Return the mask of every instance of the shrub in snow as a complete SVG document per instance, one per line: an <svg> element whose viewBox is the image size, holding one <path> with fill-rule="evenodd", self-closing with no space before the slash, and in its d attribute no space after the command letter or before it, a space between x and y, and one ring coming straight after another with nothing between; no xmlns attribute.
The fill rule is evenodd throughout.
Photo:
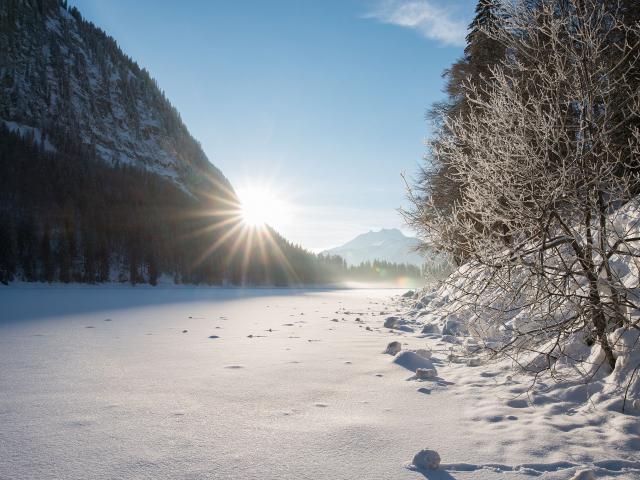
<svg viewBox="0 0 640 480"><path fill-rule="evenodd" d="M397 353L401 351L402 347L400 342L396 341L391 341L388 345L384 353L392 355L396 355Z"/></svg>
<svg viewBox="0 0 640 480"><path fill-rule="evenodd" d="M437 373L435 369L431 368L417 368L415 372L416 378L423 380L432 379L436 378L437 377Z"/></svg>
<svg viewBox="0 0 640 480"><path fill-rule="evenodd" d="M434 450L424 449L414 455L412 462L415 467L419 469L426 470L435 470L439 468L441 459L438 453Z"/></svg>
<svg viewBox="0 0 640 480"><path fill-rule="evenodd" d="M630 166L640 162L640 136L632 119L640 118L640 101L637 86L631 79L640 67L637 42L640 25L626 23L618 10L599 0L569 1L573 7L559 9L556 2L541 2L540 8L522 8L523 2L498 2L497 25L485 33L509 52L508 58L491 68L491 75L471 81L461 89L464 101L473 106L463 115L445 113L429 159L433 168L419 178L415 195L409 194L415 208L404 216L424 240L466 262L447 280L430 306L463 319L473 336L498 342L491 352L537 374L544 371L569 373L570 368L585 382L601 381L604 373L620 394L632 398L640 389L633 351L640 352L640 342L631 345L623 338L616 344L616 330L637 328L640 299L638 292L640 257L640 171ZM455 203L433 193L433 179L448 178L455 193ZM444 335L458 335L451 325L443 329ZM569 350L579 351L579 366ZM587 343L576 338L576 332L587 338Z"/></svg>

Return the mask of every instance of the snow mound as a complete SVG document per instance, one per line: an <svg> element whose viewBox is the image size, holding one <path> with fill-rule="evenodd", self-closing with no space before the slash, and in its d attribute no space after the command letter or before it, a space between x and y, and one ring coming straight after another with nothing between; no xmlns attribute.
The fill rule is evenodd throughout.
<svg viewBox="0 0 640 480"><path fill-rule="evenodd" d="M431 369L436 370L431 360L422 356L417 353L413 351L405 351L400 353L394 358L393 363L403 367L414 372L419 369Z"/></svg>
<svg viewBox="0 0 640 480"><path fill-rule="evenodd" d="M592 470L579 470L581 471L577 471L575 475L570 479L572 480L596 480L596 478Z"/></svg>

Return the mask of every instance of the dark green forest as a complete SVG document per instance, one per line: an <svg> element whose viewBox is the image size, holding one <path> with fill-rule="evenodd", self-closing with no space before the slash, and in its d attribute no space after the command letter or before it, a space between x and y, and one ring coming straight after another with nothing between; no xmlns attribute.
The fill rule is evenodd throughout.
<svg viewBox="0 0 640 480"><path fill-rule="evenodd" d="M241 218L230 206L234 198L194 196L184 191L172 182L151 172L127 165L107 165L81 145L66 141L65 150L49 153L36 142L0 127L0 281L84 282L91 283L113 281L156 284L161 273L166 273L177 283L200 283L216 285L286 285L331 283L346 279L369 280L391 280L397 277L421 278L420 268L377 261L349 268L340 257L315 255L287 241L271 229L265 230L263 242L249 241L249 232L240 224Z"/></svg>

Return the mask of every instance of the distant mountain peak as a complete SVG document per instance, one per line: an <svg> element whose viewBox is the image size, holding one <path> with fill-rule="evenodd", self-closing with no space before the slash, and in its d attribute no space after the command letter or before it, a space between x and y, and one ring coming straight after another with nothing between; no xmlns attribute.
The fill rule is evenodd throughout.
<svg viewBox="0 0 640 480"><path fill-rule="evenodd" d="M376 231L372 230L357 236L345 244L322 252L323 254L340 255L349 265L356 265L367 261L382 260L397 263L406 263L421 266L424 261L423 257L414 250L420 245L420 241L416 238L405 236L398 228L383 228Z"/></svg>

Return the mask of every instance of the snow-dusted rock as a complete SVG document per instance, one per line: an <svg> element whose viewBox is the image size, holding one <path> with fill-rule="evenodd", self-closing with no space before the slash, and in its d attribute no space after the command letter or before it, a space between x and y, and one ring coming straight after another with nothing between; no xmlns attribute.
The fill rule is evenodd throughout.
<svg viewBox="0 0 640 480"><path fill-rule="evenodd" d="M402 295L402 298L413 298L415 294L415 291L411 290L410 290L406 292Z"/></svg>
<svg viewBox="0 0 640 480"><path fill-rule="evenodd" d="M391 341L388 345L384 353L392 355L396 355L397 353L401 351L402 347L400 342L396 341Z"/></svg>
<svg viewBox="0 0 640 480"><path fill-rule="evenodd" d="M434 470L439 468L441 459L439 454L435 450L424 449L414 455L412 462L415 467L419 469L423 469Z"/></svg>
<svg viewBox="0 0 640 480"><path fill-rule="evenodd" d="M481 365L481 361L479 358L475 357L470 357L472 358L467 359L467 365L471 367L475 367Z"/></svg>
<svg viewBox="0 0 640 480"><path fill-rule="evenodd" d="M415 370L416 378L423 380L432 379L433 379L437 377L437 373L435 369L433 368L419 368Z"/></svg>
<svg viewBox="0 0 640 480"><path fill-rule="evenodd" d="M422 333L425 334L434 334L432 333L438 334L440 333L440 329L437 325L429 323L430 324L425 324L422 329Z"/></svg>
<svg viewBox="0 0 640 480"><path fill-rule="evenodd" d="M420 301L423 305L428 306L431 301L435 298L436 294L436 292L431 292L424 295L420 298Z"/></svg>
<svg viewBox="0 0 640 480"><path fill-rule="evenodd" d="M423 357L423 358L430 359L432 356L432 351L427 349L418 349L414 351L416 352L415 353Z"/></svg>
<svg viewBox="0 0 640 480"><path fill-rule="evenodd" d="M397 330L411 333L415 331L414 330L413 328L407 325L399 325L394 328Z"/></svg>
<svg viewBox="0 0 640 480"><path fill-rule="evenodd" d="M395 328L397 324L400 319L400 317L396 316L390 316L385 319L384 324L384 328Z"/></svg>
<svg viewBox="0 0 640 480"><path fill-rule="evenodd" d="M467 330L465 326L460 320L452 318L448 318L445 322L443 326L442 331L443 335L459 336L467 333Z"/></svg>

